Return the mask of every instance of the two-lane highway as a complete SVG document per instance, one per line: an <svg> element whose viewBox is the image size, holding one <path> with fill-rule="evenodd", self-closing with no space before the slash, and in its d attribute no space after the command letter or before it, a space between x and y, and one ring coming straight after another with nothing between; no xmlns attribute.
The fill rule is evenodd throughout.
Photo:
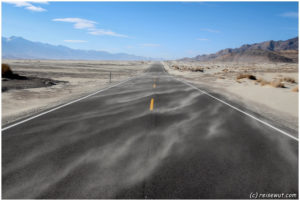
<svg viewBox="0 0 300 201"><path fill-rule="evenodd" d="M289 137L245 114L176 79L165 72L161 64L154 64L145 73L126 82L79 101L3 130L2 137L2 197L11 199L26 198L66 198L70 199L99 198L171 199L176 198L250 198L251 193L296 193L298 198L298 141Z"/></svg>

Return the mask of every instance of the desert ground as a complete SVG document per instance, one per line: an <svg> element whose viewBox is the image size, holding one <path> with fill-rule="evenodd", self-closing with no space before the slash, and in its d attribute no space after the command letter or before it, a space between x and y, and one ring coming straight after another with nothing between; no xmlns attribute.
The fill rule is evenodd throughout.
<svg viewBox="0 0 300 201"><path fill-rule="evenodd" d="M138 61L65 61L41 60L3 60L3 63L9 64L13 71L19 75L32 78L30 81L26 80L9 80L2 78L2 124L4 125L58 105L65 103L106 87L120 81L139 74L149 67L152 62ZM183 78L205 90L208 90L223 95L230 100L241 104L248 109L273 120L282 123L286 126L298 131L298 64L286 63L225 63L174 61L165 61L163 63L167 72L179 78ZM113 76L110 82L110 72Z"/></svg>
<svg viewBox="0 0 300 201"><path fill-rule="evenodd" d="M298 64L292 63L235 63L225 62L221 63L201 62L179 61L165 61L164 64L166 70L171 74L179 78L183 78L205 90L206 89L223 95L230 100L238 102L248 109L268 118L281 123L293 129L298 130Z"/></svg>
<svg viewBox="0 0 300 201"><path fill-rule="evenodd" d="M140 61L66 61L44 60L3 60L2 63L9 64L13 72L19 75L31 78L27 80L13 79L13 80L2 78L2 125L4 125L58 105L65 103L96 91L123 80L141 73L148 68L150 62ZM111 82L110 79L110 72L111 74Z"/></svg>

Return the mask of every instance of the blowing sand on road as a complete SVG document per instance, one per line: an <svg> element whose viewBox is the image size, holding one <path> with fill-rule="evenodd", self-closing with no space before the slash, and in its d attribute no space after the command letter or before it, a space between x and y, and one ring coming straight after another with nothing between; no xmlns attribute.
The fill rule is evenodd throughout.
<svg viewBox="0 0 300 201"><path fill-rule="evenodd" d="M2 69L1 118L1 199L172 199L273 199L298 200L299 186L299 109L299 74L298 1L254 2L243 1L201 2L119 1L35 1L25 2L4 0L1 4L2 39L1 44Z"/></svg>
<svg viewBox="0 0 300 201"><path fill-rule="evenodd" d="M183 81L177 79L165 72L163 65L158 63L152 65L142 74L74 103L21 123L3 129L2 142L2 188L3 198L16 199L20 198L79 199L87 198L91 199L102 198L110 199L121 198L153 199L176 198L249 198L250 192L296 193L298 188L297 179L298 163L297 159L298 139L290 135L286 135L279 127L266 125L251 116L247 115L200 91Z"/></svg>

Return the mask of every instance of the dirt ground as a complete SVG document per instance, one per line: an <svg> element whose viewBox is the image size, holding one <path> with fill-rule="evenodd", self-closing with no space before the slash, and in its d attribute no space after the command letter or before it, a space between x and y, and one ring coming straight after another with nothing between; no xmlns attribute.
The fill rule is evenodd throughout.
<svg viewBox="0 0 300 201"><path fill-rule="evenodd" d="M273 64L267 63L217 63L166 61L164 63L165 68L170 74L187 80L221 94L227 98L239 102L249 109L262 115L282 123L287 126L298 131L298 64L277 63ZM9 88L2 93L2 123L3 125L38 112L83 96L120 81L141 73L152 63L150 62L94 61L62 61L30 60L4 60L3 63L8 63L14 72L24 76L34 78L40 81L54 80L58 83L44 87L30 88L25 84L19 84L23 87L17 89ZM247 75L253 75L256 80L247 78ZM2 80L3 86L9 82ZM272 83L279 83L278 87ZM110 83L110 74L111 72L112 78ZM11 82L10 85L17 84Z"/></svg>
<svg viewBox="0 0 300 201"><path fill-rule="evenodd" d="M68 102L106 87L110 85L134 76L141 73L149 66L150 62L138 61L65 61L43 60L4 60L1 62L9 64L13 72L29 78L28 80L16 80L2 79L2 88L6 87L2 94L2 125L6 124L31 115L63 103Z"/></svg>
<svg viewBox="0 0 300 201"><path fill-rule="evenodd" d="M286 126L298 131L298 64L288 63L220 63L198 62L166 61L164 64L166 70L171 74L177 77L185 79L199 86L203 86L211 91L219 93L232 100L238 102L247 108L266 117L282 123ZM249 79L250 75L254 76Z"/></svg>

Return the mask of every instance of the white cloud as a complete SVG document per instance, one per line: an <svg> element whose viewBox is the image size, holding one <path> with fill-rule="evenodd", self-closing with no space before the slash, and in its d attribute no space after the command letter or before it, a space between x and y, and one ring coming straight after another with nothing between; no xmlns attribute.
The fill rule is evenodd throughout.
<svg viewBox="0 0 300 201"><path fill-rule="evenodd" d="M35 1L35 0L31 1L30 2L38 4L48 4L48 1L38 0Z"/></svg>
<svg viewBox="0 0 300 201"><path fill-rule="evenodd" d="M145 44L140 44L141 46L148 47L156 47L160 46L160 44L148 43L143 43Z"/></svg>
<svg viewBox="0 0 300 201"><path fill-rule="evenodd" d="M88 41L82 40L64 40L64 42L73 43L83 43Z"/></svg>
<svg viewBox="0 0 300 201"><path fill-rule="evenodd" d="M27 2L19 1L4 1L2 2L7 3L15 5L17 7L23 7L28 10L30 10L36 12L42 12L47 11L47 10L41 7L33 5L32 3L40 3L47 4L47 2L45 1L36 1L31 3Z"/></svg>
<svg viewBox="0 0 300 201"><path fill-rule="evenodd" d="M88 30L88 34L95 35L106 35L116 37L128 37L128 36L114 32L110 30L99 29L97 28L96 27L97 22L85 19L79 18L57 18L52 20L52 21L56 21L63 22L72 23L74 24L74 28L79 29L84 29Z"/></svg>
<svg viewBox="0 0 300 201"><path fill-rule="evenodd" d="M29 6L25 7L25 9L37 12L42 12L46 11L44 8L31 5L32 6Z"/></svg>
<svg viewBox="0 0 300 201"><path fill-rule="evenodd" d="M208 39L206 38L197 38L197 40L202 41L208 41Z"/></svg>
<svg viewBox="0 0 300 201"><path fill-rule="evenodd" d="M16 6L17 7L21 7L30 6L31 4L27 2L16 2L8 1L4 1L4 3L12 4Z"/></svg>
<svg viewBox="0 0 300 201"><path fill-rule="evenodd" d="M94 35L105 35L117 37L128 37L128 36L121 34L116 33L110 30L97 29L93 29L88 32L88 33Z"/></svg>
<svg viewBox="0 0 300 201"><path fill-rule="evenodd" d="M286 12L279 15L283 17L294 18L298 18L298 12Z"/></svg>
<svg viewBox="0 0 300 201"><path fill-rule="evenodd" d="M57 21L64 22L72 23L74 24L74 28L79 29L88 29L95 28L95 26L96 22L93 21L80 18L55 18L57 19L53 19L53 21Z"/></svg>
<svg viewBox="0 0 300 201"><path fill-rule="evenodd" d="M203 31L214 33L220 33L220 31L218 30L211 29L207 28L204 28L200 30Z"/></svg>

